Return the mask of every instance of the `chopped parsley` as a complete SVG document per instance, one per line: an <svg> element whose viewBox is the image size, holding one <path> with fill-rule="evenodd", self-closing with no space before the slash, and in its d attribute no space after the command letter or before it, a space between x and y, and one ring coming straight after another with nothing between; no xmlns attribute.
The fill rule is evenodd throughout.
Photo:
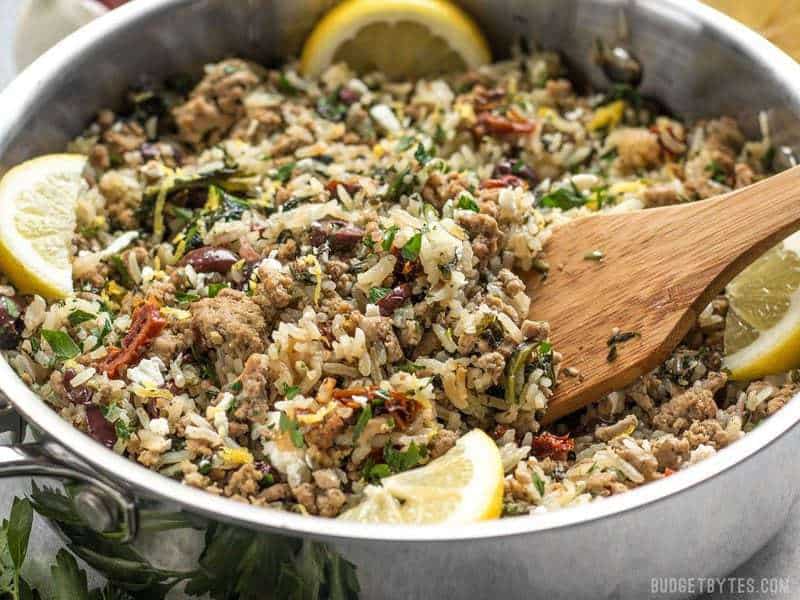
<svg viewBox="0 0 800 600"><path fill-rule="evenodd" d="M193 292L178 292L174 294L177 302L183 304L187 304L195 301L200 299L200 297L197 293Z"/></svg>
<svg viewBox="0 0 800 600"><path fill-rule="evenodd" d="M467 210L475 212L479 212L479 207L473 197L469 194L462 192L458 198L457 207L460 209Z"/></svg>
<svg viewBox="0 0 800 600"><path fill-rule="evenodd" d="M402 136L398 141L396 148L397 152L402 152L410 148L413 143L414 143L415 139L413 136Z"/></svg>
<svg viewBox="0 0 800 600"><path fill-rule="evenodd" d="M388 443L384 449L384 459L391 470L396 473L408 470L414 467L426 456L427 452L426 448L418 446L413 440L406 451L396 451Z"/></svg>
<svg viewBox="0 0 800 600"><path fill-rule="evenodd" d="M544 497L545 491L545 483L538 474L534 471L532 474L533 481L538 493L539 493L540 497Z"/></svg>
<svg viewBox="0 0 800 600"><path fill-rule="evenodd" d="M208 298L215 298L222 289L228 287L228 283L210 283L208 286Z"/></svg>
<svg viewBox="0 0 800 600"><path fill-rule="evenodd" d="M295 163L293 161L292 163L288 163L278 168L274 177L278 181L282 183L288 182L291 178L293 171L295 167Z"/></svg>
<svg viewBox="0 0 800 600"><path fill-rule="evenodd" d="M279 91L287 95L295 95L298 91L296 87L290 82L285 73L280 73L277 84L277 87Z"/></svg>
<svg viewBox="0 0 800 600"><path fill-rule="evenodd" d="M705 168L705 171L709 173L710 178L714 181L721 184L727 184L728 176L725 170L716 160L712 159L709 163Z"/></svg>
<svg viewBox="0 0 800 600"><path fill-rule="evenodd" d="M414 261L418 258L421 247L422 234L418 232L411 237L401 249L401 254L404 259L408 261Z"/></svg>
<svg viewBox="0 0 800 600"><path fill-rule="evenodd" d="M426 165L431 159L433 157L432 152L426 150L423 144L419 143L416 150L414 154L415 159L419 162L420 165Z"/></svg>
<svg viewBox="0 0 800 600"><path fill-rule="evenodd" d="M118 277L121 284L127 288L132 288L134 284L129 272L120 255L115 254L109 257L113 268Z"/></svg>
<svg viewBox="0 0 800 600"><path fill-rule="evenodd" d="M406 194L410 193L413 188L413 178L409 178L410 173L410 169L406 168L396 174L389 186L386 193L386 200L390 201L394 201Z"/></svg>
<svg viewBox="0 0 800 600"><path fill-rule="evenodd" d="M399 229L397 225L393 225L385 230L381 246L384 251L388 252L392 248L395 237Z"/></svg>
<svg viewBox="0 0 800 600"><path fill-rule="evenodd" d="M305 444L302 432L299 429L297 422L287 416L286 413L281 412L279 420L279 427L282 432L288 432L291 440L295 447L300 448L304 448Z"/></svg>
<svg viewBox="0 0 800 600"><path fill-rule="evenodd" d="M366 404L365 406L359 415L353 430L353 441L357 442L364 430L368 421L372 418L372 409L370 404Z"/></svg>
<svg viewBox="0 0 800 600"><path fill-rule="evenodd" d="M402 371L413 374L418 371L423 369L423 367L407 360L395 366L397 370Z"/></svg>
<svg viewBox="0 0 800 600"><path fill-rule="evenodd" d="M543 207L554 208L558 208L562 210L568 210L583 206L587 203L587 198L572 184L570 188L564 187L553 190L542 196L539 200L539 205Z"/></svg>
<svg viewBox="0 0 800 600"><path fill-rule="evenodd" d="M317 101L316 108L318 113L324 118L331 121L339 121L343 120L348 110L347 105L339 101L338 89L337 91L329 96L323 96Z"/></svg>
<svg viewBox="0 0 800 600"><path fill-rule="evenodd" d="M71 326L75 326L88 321L94 320L96 317L96 315L79 309L77 309L68 314L68 320Z"/></svg>
<svg viewBox="0 0 800 600"><path fill-rule="evenodd" d="M291 400L297 396L300 390L299 386L290 386L284 383L283 389L283 393L287 400Z"/></svg>

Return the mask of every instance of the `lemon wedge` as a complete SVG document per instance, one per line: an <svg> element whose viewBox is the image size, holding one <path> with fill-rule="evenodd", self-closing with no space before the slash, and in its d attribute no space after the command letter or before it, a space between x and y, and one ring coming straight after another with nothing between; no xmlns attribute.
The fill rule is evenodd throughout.
<svg viewBox="0 0 800 600"><path fill-rule="evenodd" d="M474 68L491 61L489 47L483 35L473 20L459 8L447 0L346 0L328 13L317 25L305 43L301 57L301 69L307 76L317 76L332 64L343 61L360 74L378 70L392 79L423 77Z"/></svg>
<svg viewBox="0 0 800 600"><path fill-rule="evenodd" d="M38 294L51 298L62 298L72 293L71 245L76 226L76 205L79 193L87 186L81 175L87 161L85 156L69 154L52 154L26 161L7 172L0 181L0 268L21 292Z"/></svg>
<svg viewBox="0 0 800 600"><path fill-rule="evenodd" d="M724 366L730 370L733 378L747 380L785 371L800 366L800 234L794 234L759 258L728 285L727 290L729 305L725 329L725 353Z"/></svg>
<svg viewBox="0 0 800 600"><path fill-rule="evenodd" d="M797 60L800 60L800 0L705 0L705 3L720 11L725 13L758 32Z"/></svg>
<svg viewBox="0 0 800 600"><path fill-rule="evenodd" d="M502 510L504 472L499 451L494 441L481 430L473 430L458 440L455 446L445 454L424 466L382 479L382 487L370 486L365 490L365 499L358 505L342 514L340 518L372 523L396 523L419 524L446 523L466 523L497 518Z"/></svg>

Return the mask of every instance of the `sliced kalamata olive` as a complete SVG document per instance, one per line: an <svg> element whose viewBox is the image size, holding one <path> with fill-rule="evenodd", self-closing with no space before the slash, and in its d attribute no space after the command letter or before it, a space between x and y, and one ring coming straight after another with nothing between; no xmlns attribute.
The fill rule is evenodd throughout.
<svg viewBox="0 0 800 600"><path fill-rule="evenodd" d="M523 179L535 184L538 180L533 170L530 166L519 161L513 162L508 159L503 159L495 165L492 174L492 179L500 179L504 176L513 175L519 178Z"/></svg>
<svg viewBox="0 0 800 600"><path fill-rule="evenodd" d="M391 316L397 308L401 307L411 296L412 292L411 284L404 283L393 288L390 293L380 299L377 303L382 316Z"/></svg>
<svg viewBox="0 0 800 600"><path fill-rule="evenodd" d="M92 405L86 408L87 423L90 436L108 448L112 448L116 444L117 438L116 432L113 424L106 420L98 406Z"/></svg>
<svg viewBox="0 0 800 600"><path fill-rule="evenodd" d="M314 222L311 226L311 230L309 240L312 246L318 247L324 244L327 239L328 227L328 223Z"/></svg>
<svg viewBox="0 0 800 600"><path fill-rule="evenodd" d="M362 241L364 234L364 230L357 226L342 221L334 220L329 221L316 222L311 225L310 242L315 247L321 246L326 240L333 251L346 251L351 250L357 246Z"/></svg>
<svg viewBox="0 0 800 600"><path fill-rule="evenodd" d="M214 272L221 274L226 274L235 263L240 259L235 253L225 248L208 246L205 246L188 252L180 262L184 265L188 264L193 267L195 271L203 273Z"/></svg>
<svg viewBox="0 0 800 600"><path fill-rule="evenodd" d="M364 230L354 225L348 225L340 229L335 230L329 237L331 248L336 251L341 251L350 250L357 246L362 241L364 234Z"/></svg>
<svg viewBox="0 0 800 600"><path fill-rule="evenodd" d="M339 98L341 102L348 105L352 104L356 102L360 99L361 95L358 91L352 89L344 86L339 90Z"/></svg>
<svg viewBox="0 0 800 600"><path fill-rule="evenodd" d="M23 309L22 304L17 298L2 296L0 299L0 349L12 349L16 347L20 340L20 335L23 329L23 322L22 317Z"/></svg>
<svg viewBox="0 0 800 600"><path fill-rule="evenodd" d="M142 157L145 161L155 159L160 156L160 152L157 146L151 143L145 142L140 146L139 150Z"/></svg>
<svg viewBox="0 0 800 600"><path fill-rule="evenodd" d="M68 369L63 373L63 382L66 394L70 402L79 405L90 405L92 400L93 393L92 390L85 386L81 385L73 387L71 383L76 374L74 370Z"/></svg>

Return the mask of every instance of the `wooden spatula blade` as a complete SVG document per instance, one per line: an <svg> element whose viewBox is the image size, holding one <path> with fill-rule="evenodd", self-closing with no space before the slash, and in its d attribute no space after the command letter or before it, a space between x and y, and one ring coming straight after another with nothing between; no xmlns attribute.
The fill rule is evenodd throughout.
<svg viewBox="0 0 800 600"><path fill-rule="evenodd" d="M555 229L544 250L551 268L546 278L535 272L527 275L528 290L532 298L530 319L549 321L554 349L563 354L563 366L578 372L576 376L561 375L543 422L548 423L578 409L612 391L623 388L664 361L689 330L699 314L734 276L762 253L800 227L800 167L796 167L757 184L710 200L635 212L598 215L572 221ZM611 344L615 332L633 336Z"/></svg>

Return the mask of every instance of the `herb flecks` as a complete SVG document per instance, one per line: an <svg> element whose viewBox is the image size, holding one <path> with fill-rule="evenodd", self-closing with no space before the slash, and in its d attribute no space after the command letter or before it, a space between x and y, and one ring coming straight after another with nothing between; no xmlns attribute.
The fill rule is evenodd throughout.
<svg viewBox="0 0 800 600"><path fill-rule="evenodd" d="M641 336L639 332L630 331L626 332L613 331L611 336L607 341L607 345L609 349L607 356L607 362L613 362L617 359L619 350L618 349L618 345L624 343Z"/></svg>

